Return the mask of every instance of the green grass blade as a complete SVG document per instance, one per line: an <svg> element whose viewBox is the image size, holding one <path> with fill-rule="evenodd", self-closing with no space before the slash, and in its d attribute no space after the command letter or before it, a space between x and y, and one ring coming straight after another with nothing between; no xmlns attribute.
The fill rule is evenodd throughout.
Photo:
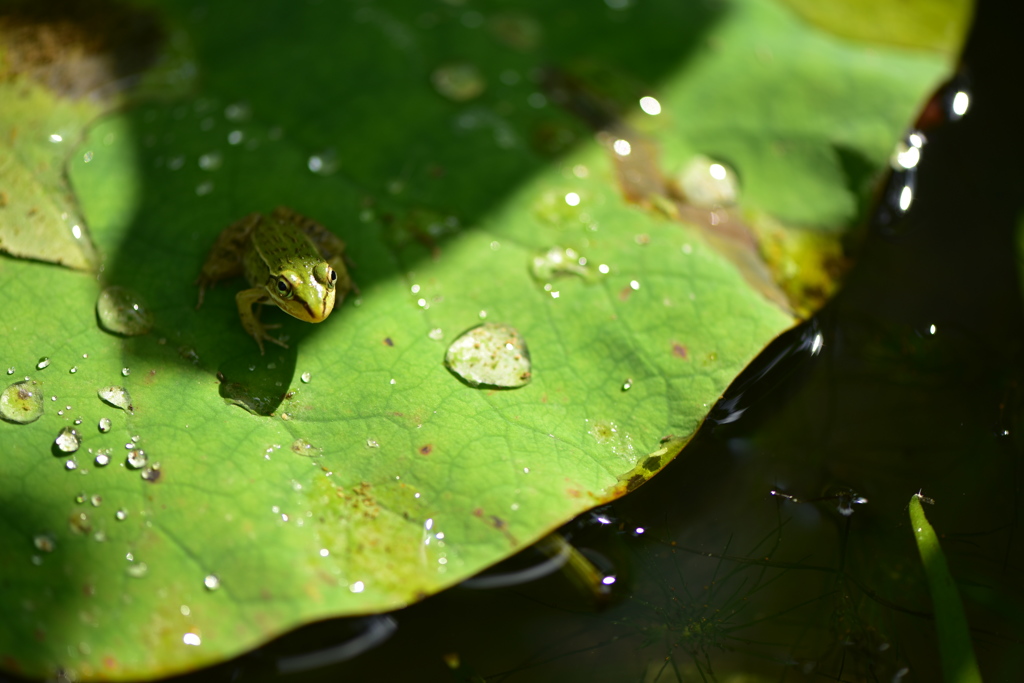
<svg viewBox="0 0 1024 683"><path fill-rule="evenodd" d="M924 514L919 495L913 495L910 501L909 511L917 546L922 559L933 604L943 673L946 683L980 683L982 679L973 651L968 625L961 600L938 541L937 535Z"/></svg>

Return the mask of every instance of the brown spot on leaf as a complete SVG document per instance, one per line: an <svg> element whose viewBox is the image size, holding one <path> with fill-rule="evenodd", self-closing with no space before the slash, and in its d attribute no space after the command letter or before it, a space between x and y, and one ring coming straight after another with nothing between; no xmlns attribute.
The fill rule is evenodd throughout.
<svg viewBox="0 0 1024 683"><path fill-rule="evenodd" d="M390 337L386 337L383 341L384 344L390 347L394 347L394 343L393 341Z"/></svg>
<svg viewBox="0 0 1024 683"><path fill-rule="evenodd" d="M641 466L645 469L651 472L656 471L660 467L661 463L661 458L658 456L651 456L644 460Z"/></svg>
<svg viewBox="0 0 1024 683"><path fill-rule="evenodd" d="M618 296L621 301L626 301L630 296L633 290L628 284L620 291Z"/></svg>
<svg viewBox="0 0 1024 683"><path fill-rule="evenodd" d="M674 341L672 345L672 354L677 357L684 360L688 360L688 351L686 347L678 342Z"/></svg>
<svg viewBox="0 0 1024 683"><path fill-rule="evenodd" d="M426 456L431 454L433 450L433 444L427 444L422 446L418 450L419 454Z"/></svg>

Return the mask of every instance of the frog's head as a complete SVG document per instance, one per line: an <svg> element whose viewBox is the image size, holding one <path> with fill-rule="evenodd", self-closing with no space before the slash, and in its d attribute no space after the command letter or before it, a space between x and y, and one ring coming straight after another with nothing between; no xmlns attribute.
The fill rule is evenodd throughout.
<svg viewBox="0 0 1024 683"><path fill-rule="evenodd" d="M334 308L338 274L328 263L320 262L310 271L300 272L293 270L284 270L271 280L267 287L268 293L278 307L292 316L304 321L316 323L321 322L327 318Z"/></svg>

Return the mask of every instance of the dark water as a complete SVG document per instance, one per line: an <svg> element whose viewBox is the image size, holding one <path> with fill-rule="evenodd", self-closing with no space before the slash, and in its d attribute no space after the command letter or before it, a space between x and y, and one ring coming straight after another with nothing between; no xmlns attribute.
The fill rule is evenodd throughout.
<svg viewBox="0 0 1024 683"><path fill-rule="evenodd" d="M191 677L206 680L254 680L298 676L304 680L587 681L769 680L940 681L934 620L908 519L907 502L919 489L936 503L926 507L963 596L984 680L1015 681L1024 678L1024 554L1021 541L1021 346L1024 323L1012 233L1024 198L1018 84L1003 73L1023 65L1012 27L1021 25L1002 5L982 3L964 61L971 105L964 119L929 129L910 211L877 217L843 291L815 319L777 341L733 388L683 455L643 488L564 527L563 535L615 580L606 596L594 598L560 572L510 588L459 587L391 615L309 626L238 660ZM535 567L546 557L529 549L490 572L493 577ZM819 333L821 352L810 352Z"/></svg>

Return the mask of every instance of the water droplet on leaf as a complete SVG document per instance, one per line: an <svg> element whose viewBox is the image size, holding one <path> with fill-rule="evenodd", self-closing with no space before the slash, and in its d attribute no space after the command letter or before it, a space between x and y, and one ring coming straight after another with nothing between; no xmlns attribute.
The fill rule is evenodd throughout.
<svg viewBox="0 0 1024 683"><path fill-rule="evenodd" d="M121 286L112 286L104 289L98 297L96 307L97 314L101 327L110 333L128 336L137 336L149 332L153 325L153 316L148 307L140 295L132 290Z"/></svg>
<svg viewBox="0 0 1024 683"><path fill-rule="evenodd" d="M498 323L484 323L465 332L449 346L445 358L445 365L472 387L483 386L505 388L515 388L525 386L531 379L530 355L525 342L514 327Z"/></svg>
<svg viewBox="0 0 1024 683"><path fill-rule="evenodd" d="M690 204L704 208L735 205L738 193L738 186L736 172L724 165L701 154L692 158L679 174L677 180L678 188Z"/></svg>
<svg viewBox="0 0 1024 683"><path fill-rule="evenodd" d="M134 562L129 564L126 570L126 573L133 578L143 578L148 572L148 567L145 562Z"/></svg>
<svg viewBox="0 0 1024 683"><path fill-rule="evenodd" d="M69 454L77 451L81 444L81 440L77 432L72 427L64 427L55 439L55 443L57 447L61 452Z"/></svg>
<svg viewBox="0 0 1024 683"><path fill-rule="evenodd" d="M55 542L51 536L44 534L38 534L33 539L34 546L39 550L43 552L52 552L55 547Z"/></svg>
<svg viewBox="0 0 1024 683"><path fill-rule="evenodd" d="M204 579L204 585L207 589L211 591L219 589L220 583L219 578L213 574L209 574Z"/></svg>
<svg viewBox="0 0 1024 683"><path fill-rule="evenodd" d="M48 357L40 358L35 367L39 370L46 369L44 368L48 367L51 361Z"/></svg>
<svg viewBox="0 0 1024 683"><path fill-rule="evenodd" d="M160 468L160 463L154 463L143 468L140 475L142 479L151 483L155 483L160 479L162 472Z"/></svg>
<svg viewBox="0 0 1024 683"><path fill-rule="evenodd" d="M43 413L43 399L40 383L34 380L26 380L9 385L0 395L0 418L10 422L21 424L28 424L38 419Z"/></svg>
<svg viewBox="0 0 1024 683"><path fill-rule="evenodd" d="M311 373L307 372L303 372L300 378L303 383L309 383L311 380Z"/></svg>
<svg viewBox="0 0 1024 683"><path fill-rule="evenodd" d="M200 156L198 160L198 165L202 170L211 171L218 169L222 165L223 157L220 152L214 151Z"/></svg>
<svg viewBox="0 0 1024 683"><path fill-rule="evenodd" d="M437 68L431 75L431 81L438 93L452 101L463 102L474 98L480 95L486 87L485 80L477 67L468 63L451 63Z"/></svg>
<svg viewBox="0 0 1024 683"><path fill-rule="evenodd" d="M555 246L534 257L531 263L531 274L537 282L549 284L551 280L559 276L576 275L588 280L592 279L592 273L586 265L587 261L577 253L574 249ZM547 292L551 289L546 287Z"/></svg>
<svg viewBox="0 0 1024 683"><path fill-rule="evenodd" d="M101 418L98 423L98 428L101 433L105 433L109 432L112 426L112 421L108 418Z"/></svg>
<svg viewBox="0 0 1024 683"><path fill-rule="evenodd" d="M116 386L110 386L102 388L98 392L99 398L109 405L129 412L133 412L133 408L130 395L124 387Z"/></svg>
<svg viewBox="0 0 1024 683"><path fill-rule="evenodd" d="M315 446L307 440L303 438L299 438L292 443L291 448L294 452L300 455L312 457L322 456L323 449Z"/></svg>
<svg viewBox="0 0 1024 683"><path fill-rule="evenodd" d="M133 469L139 469L145 466L148 461L148 457L142 449L133 449L129 451L126 460L126 464Z"/></svg>

